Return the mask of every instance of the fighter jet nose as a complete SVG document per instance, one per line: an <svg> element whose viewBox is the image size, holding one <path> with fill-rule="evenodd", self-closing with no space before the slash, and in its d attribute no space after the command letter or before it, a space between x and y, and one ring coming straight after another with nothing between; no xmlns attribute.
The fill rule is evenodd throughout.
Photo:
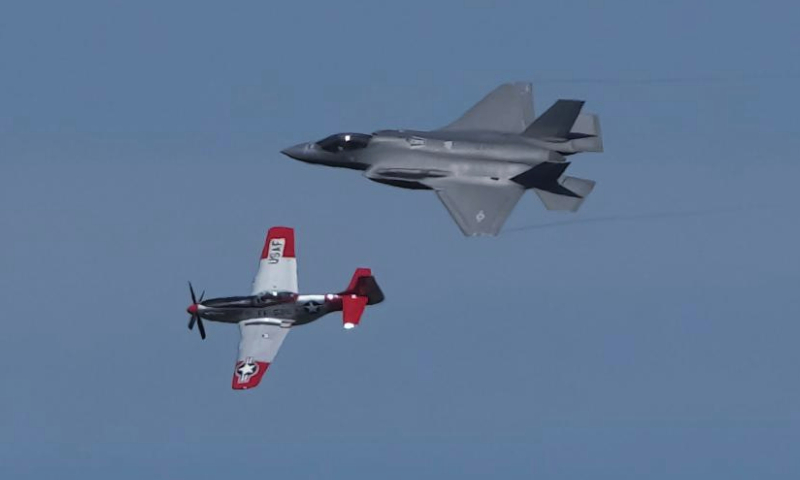
<svg viewBox="0 0 800 480"><path fill-rule="evenodd" d="M303 143L285 149L280 152L291 158L299 160L303 160L307 156L306 153L309 149L309 144Z"/></svg>
<svg viewBox="0 0 800 480"><path fill-rule="evenodd" d="M197 309L198 309L196 304L191 304L187 309L187 313L192 314L193 314L197 313Z"/></svg>

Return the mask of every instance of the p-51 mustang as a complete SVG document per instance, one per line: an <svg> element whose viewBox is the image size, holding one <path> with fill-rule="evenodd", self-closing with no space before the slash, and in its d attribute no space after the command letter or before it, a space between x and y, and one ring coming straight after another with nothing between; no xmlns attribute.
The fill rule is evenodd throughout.
<svg viewBox="0 0 800 480"><path fill-rule="evenodd" d="M359 323L365 307L382 302L385 298L369 268L358 268L346 290L339 293L299 295L298 290L294 230L286 227L272 227L268 233L252 288L252 294L248 296L228 297L203 300L204 293L198 300L190 283L192 303L186 310L191 316L188 326L191 331L196 323L202 339L206 337L203 320L238 324L241 336L238 355L232 382L233 389L246 389L256 387L274 359L284 339L292 327L312 322L331 312L343 311L343 327L350 330Z"/></svg>

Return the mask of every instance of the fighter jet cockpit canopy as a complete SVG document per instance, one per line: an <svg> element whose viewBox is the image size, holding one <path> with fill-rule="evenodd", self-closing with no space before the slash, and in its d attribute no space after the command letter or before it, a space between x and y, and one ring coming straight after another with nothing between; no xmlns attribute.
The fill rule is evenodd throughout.
<svg viewBox="0 0 800 480"><path fill-rule="evenodd" d="M265 305L285 302L294 300L296 294L291 292L285 291L268 291L255 296L255 303L258 305Z"/></svg>
<svg viewBox="0 0 800 480"><path fill-rule="evenodd" d="M317 142L317 145L322 149L331 153L337 153L356 150L366 148L372 136L367 134L357 133L340 133L325 138Z"/></svg>

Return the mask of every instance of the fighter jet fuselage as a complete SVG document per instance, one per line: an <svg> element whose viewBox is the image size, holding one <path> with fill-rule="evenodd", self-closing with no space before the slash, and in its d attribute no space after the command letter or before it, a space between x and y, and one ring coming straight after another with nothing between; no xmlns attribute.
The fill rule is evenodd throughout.
<svg viewBox="0 0 800 480"><path fill-rule="evenodd" d="M369 135L358 133L340 133L321 141L301 144L282 151L287 155L304 162L335 167L371 171L369 179L383 183L387 180L408 180L409 184L400 183L395 186L419 189L432 189L433 187L414 181L429 178L452 176L460 176L507 180L543 162L565 162L564 154L570 150L570 145L563 143L555 143L494 132L457 132L398 130L382 130ZM368 145L348 146L354 137L368 141Z"/></svg>

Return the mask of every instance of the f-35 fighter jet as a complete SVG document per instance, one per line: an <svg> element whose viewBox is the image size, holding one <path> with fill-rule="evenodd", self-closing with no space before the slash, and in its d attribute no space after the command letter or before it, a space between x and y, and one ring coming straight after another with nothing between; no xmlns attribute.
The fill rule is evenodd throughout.
<svg viewBox="0 0 800 480"><path fill-rule="evenodd" d="M380 130L370 135L361 133L340 133L316 142L304 143L282 150L285 155L304 162L363 171L367 179L401 188L434 190L465 235L497 235L525 190L533 189L548 210L576 211L595 185L594 181L562 175L570 163L565 157L580 152L599 152L603 151L599 120L596 115L581 112L584 101L559 100L540 116L534 119L531 85L527 82L500 85L454 122L440 129L429 131L405 130Z"/></svg>

